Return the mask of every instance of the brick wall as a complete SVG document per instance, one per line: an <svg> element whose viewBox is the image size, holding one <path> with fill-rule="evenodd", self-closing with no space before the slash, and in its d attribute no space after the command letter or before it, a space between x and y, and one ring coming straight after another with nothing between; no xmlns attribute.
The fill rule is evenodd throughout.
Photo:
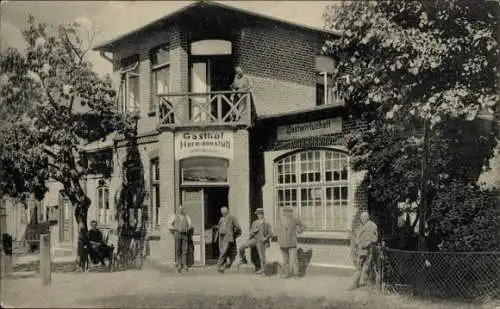
<svg viewBox="0 0 500 309"><path fill-rule="evenodd" d="M315 57L320 52L323 41L319 33L292 28L276 23L265 21L261 21L236 29L232 29L227 33L233 38L234 62L242 66L251 80L253 87L254 104L258 115L266 115L311 107L315 105ZM148 115L152 92L151 71L151 62L149 58L149 53L152 48L167 42L170 44L170 91L175 92L185 92L189 90L188 54L190 36L194 35L187 27L180 24L166 25L163 29L147 31L123 41L116 48L114 55L114 70L113 79L117 88L120 80L118 71L120 60L138 53L140 60L139 70L141 118L139 122L139 132L145 132L154 129L156 125L156 118ZM208 39L212 33L206 29Z"/></svg>
<svg viewBox="0 0 500 309"><path fill-rule="evenodd" d="M317 33L289 29L276 23L260 22L250 27L242 28L235 42L236 56L236 61L247 73L253 85L252 89L257 115L266 115L311 107L315 105L316 82L315 67L315 57L320 52L323 42Z"/></svg>

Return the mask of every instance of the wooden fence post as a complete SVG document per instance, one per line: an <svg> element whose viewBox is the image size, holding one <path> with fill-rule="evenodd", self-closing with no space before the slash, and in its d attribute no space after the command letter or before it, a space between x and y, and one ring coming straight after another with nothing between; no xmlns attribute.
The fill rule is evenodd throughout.
<svg viewBox="0 0 500 309"><path fill-rule="evenodd" d="M51 261L50 234L41 234L40 237L40 273L42 280L42 285L46 286L51 284Z"/></svg>

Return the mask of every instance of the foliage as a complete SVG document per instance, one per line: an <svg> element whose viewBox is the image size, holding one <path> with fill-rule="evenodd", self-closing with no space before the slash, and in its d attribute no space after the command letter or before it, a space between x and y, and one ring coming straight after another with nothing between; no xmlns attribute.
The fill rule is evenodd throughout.
<svg viewBox="0 0 500 309"><path fill-rule="evenodd" d="M454 182L444 188L440 191L436 199L433 200L432 211L429 221L430 226L434 229L433 233L439 235L442 241L441 245L441 250L448 251L500 251L500 242L498 238L498 234L500 218L499 190L494 188L484 188L474 185L469 185L462 183Z"/></svg>
<svg viewBox="0 0 500 309"><path fill-rule="evenodd" d="M91 202L84 192L81 182L86 172L82 159L84 145L104 138L112 132L130 127L130 122L115 111L115 94L109 82L103 80L93 71L90 63L84 57L92 43L92 35L86 49L84 41L80 38L81 28L78 24L64 25L54 28L37 22L30 16L27 27L23 34L28 46L24 54L14 49L8 49L0 55L1 96L0 107L9 114L7 123L2 126L0 140L2 147L0 158L3 174L0 181L1 195L17 196L25 192L34 192L40 200L46 191L45 180L54 179L64 186L64 192L75 207L75 216L78 222L86 223L87 210Z"/></svg>
<svg viewBox="0 0 500 309"><path fill-rule="evenodd" d="M367 170L370 206L385 208L398 215L398 203L412 204L420 201L422 177L422 157L427 157L429 180L425 183L429 189L425 197L430 205L437 194L452 180L475 183L494 152L498 137L497 125L478 116L484 111L497 117L499 98L496 85L499 76L498 67L498 2L457 0L435 1L347 1L327 9L324 16L327 28L341 30L341 36L325 43L324 53L340 60L333 74L339 88L344 94L346 105L352 115L364 119L369 125L369 129L363 132L351 132L348 145L352 155L353 169ZM428 123L428 150L424 146L424 126Z"/></svg>

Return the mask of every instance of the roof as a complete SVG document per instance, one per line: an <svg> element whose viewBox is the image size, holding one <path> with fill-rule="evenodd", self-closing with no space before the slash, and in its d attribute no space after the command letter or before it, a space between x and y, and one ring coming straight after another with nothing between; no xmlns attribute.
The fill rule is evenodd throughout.
<svg viewBox="0 0 500 309"><path fill-rule="evenodd" d="M166 11L170 11L169 13L159 18L154 19L144 25L105 41L94 46L92 50L104 50L113 44L128 37L148 28L152 27L158 23L173 18L182 13L196 7L208 6L222 8L249 15L277 22L311 31L334 35L340 35L340 32L323 29L315 26L298 23L289 19L282 17L278 17L276 13L272 15L261 12L264 9L251 8L245 7L245 1L223 1L208 1L202 0L200 1L196 1L184 3L177 3L174 0L170 5L167 1L168 7L165 7Z"/></svg>
<svg viewBox="0 0 500 309"><path fill-rule="evenodd" d="M99 151L105 149L107 149L113 147L114 143L114 139L117 138L117 134L118 133L114 132L108 135L104 140L99 140L86 144L82 149L86 152L92 152Z"/></svg>
<svg viewBox="0 0 500 309"><path fill-rule="evenodd" d="M325 104L327 105L315 106L314 106L310 108L294 110L293 111L273 114L258 116L256 120L259 121L263 121L274 120L280 118L291 117L296 116L300 116L304 114L311 113L317 113L321 112L322 113L328 111L335 111L341 110L343 109L343 105L337 105Z"/></svg>

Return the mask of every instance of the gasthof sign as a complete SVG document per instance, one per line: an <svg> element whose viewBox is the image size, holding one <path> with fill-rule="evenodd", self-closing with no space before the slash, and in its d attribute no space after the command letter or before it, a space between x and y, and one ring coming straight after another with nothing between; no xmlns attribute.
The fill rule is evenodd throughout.
<svg viewBox="0 0 500 309"><path fill-rule="evenodd" d="M187 157L200 156L223 157L221 158L232 159L233 155L233 131L205 130L207 131L193 131L175 132L175 157L179 160Z"/></svg>
<svg viewBox="0 0 500 309"><path fill-rule="evenodd" d="M328 135L336 133L340 133L342 130L342 119L339 117L335 118L327 119L322 120L302 123L282 126L277 127L277 140L286 140L302 138L314 136Z"/></svg>

